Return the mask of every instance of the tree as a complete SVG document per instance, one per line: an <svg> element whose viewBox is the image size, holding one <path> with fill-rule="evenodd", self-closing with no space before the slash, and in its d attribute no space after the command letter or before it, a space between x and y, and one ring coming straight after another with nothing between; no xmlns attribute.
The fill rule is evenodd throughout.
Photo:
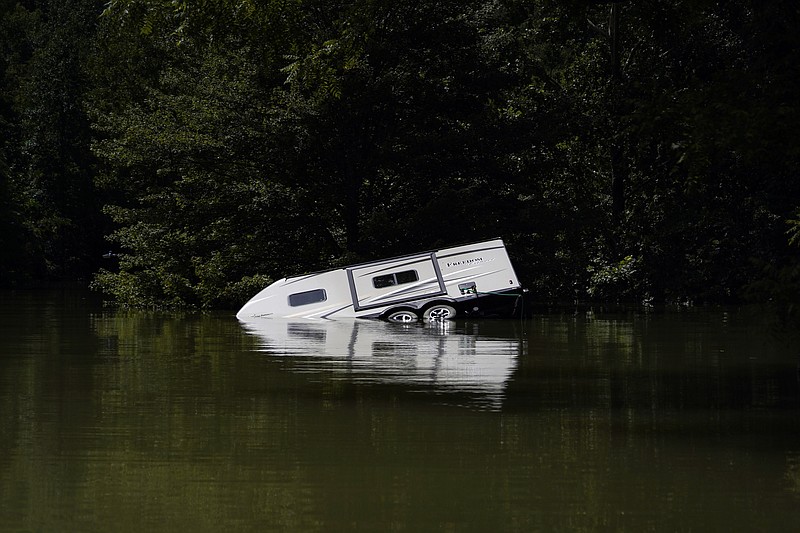
<svg viewBox="0 0 800 533"><path fill-rule="evenodd" d="M79 0L68 2L26 3L2 10L2 23L9 33L4 32L3 47L5 54L3 104L4 129L9 133L2 151L4 186L7 192L6 203L2 207L7 229L8 247L3 247L8 254L5 267L9 270L9 281L29 279L65 279L86 276L92 271L99 256L96 216L99 212L91 182L92 160L89 150L90 132L82 105L87 88L84 67L91 43L94 20L99 11L97 1Z"/></svg>
<svg viewBox="0 0 800 533"><path fill-rule="evenodd" d="M122 78L133 82L122 91L128 98L107 109L103 90L99 91L95 107L96 128L104 137L94 150L110 167L102 181L105 189L123 191L106 210L118 227L110 236L119 253L119 271L103 270L95 283L122 303L133 305L223 306L238 302L273 275L314 264L328 246L327 230L313 214L313 206L305 203L309 196L299 187L288 187L292 147L284 142L293 122L276 104L282 98L275 94L275 69L270 58L285 55L274 49L281 41L254 42L242 38L237 27L229 27L209 40L202 34L184 32L177 47L171 28L151 28L143 40L136 24L125 26L122 32L116 20L109 18L114 38L124 37L124 45L118 44L121 54L135 53L149 67L156 56L155 75L149 76L137 70L103 80L109 85ZM154 49L143 55L139 48Z"/></svg>
<svg viewBox="0 0 800 533"><path fill-rule="evenodd" d="M189 31L202 16L187 23L181 17L180 46L174 46L174 25L127 24L108 18L118 27L147 29L147 46L158 46L158 79L139 78L149 88L115 110L98 107L97 124L106 139L97 145L97 153L111 164L110 188L125 188L119 206L107 209L119 226L112 237L121 247L121 272L103 272L97 282L123 302L216 305L215 296L245 267L271 276L414 247L437 238L475 238L487 216L497 219L501 214L491 201L494 187L487 175L496 165L497 151L487 151L487 136L498 126L489 97L494 77L482 69L477 27L461 9L408 2L386 6L366 2L356 6L307 3L285 18L291 27L271 34L280 36L258 45L236 27L223 32L211 24ZM212 240L206 239L199 230L212 225L221 229ZM219 275L214 283L205 283L212 262ZM220 259L223 248L238 249L238 255ZM125 30L130 43L139 40L139 31ZM246 20L269 20L256 10ZM161 19L146 8L141 16ZM476 212L474 201L481 201L486 209ZM289 51L293 61L280 64Z"/></svg>
<svg viewBox="0 0 800 533"><path fill-rule="evenodd" d="M551 0L450 3L301 0L297 2L114 0L108 4L91 84L96 153L106 166L97 178L114 224L112 239L120 255L120 269L102 272L97 283L122 301L136 304L229 305L269 277L500 234L506 237L524 280L544 299L726 300L760 277L759 261L791 261L784 228L798 206L796 67L798 9L787 0L766 4L743 0L723 4L684 0L677 2L556 2Z"/></svg>

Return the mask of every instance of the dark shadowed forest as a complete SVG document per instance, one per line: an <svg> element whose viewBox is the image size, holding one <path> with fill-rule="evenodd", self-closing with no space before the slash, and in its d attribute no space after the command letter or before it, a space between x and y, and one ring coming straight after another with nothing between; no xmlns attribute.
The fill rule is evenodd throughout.
<svg viewBox="0 0 800 533"><path fill-rule="evenodd" d="M517 0L203 0L0 0L0 286L23 287L65 282L86 283L124 306L237 307L272 278L495 236L503 237L521 280L536 300L720 303L768 299L788 307L800 302L800 10L795 0L659 1Z"/></svg>

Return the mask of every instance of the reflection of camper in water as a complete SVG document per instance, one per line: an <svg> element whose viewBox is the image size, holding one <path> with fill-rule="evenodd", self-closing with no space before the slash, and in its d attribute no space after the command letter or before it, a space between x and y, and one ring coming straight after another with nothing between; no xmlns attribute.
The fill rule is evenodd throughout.
<svg viewBox="0 0 800 533"><path fill-rule="evenodd" d="M315 370L358 381L402 384L444 392L467 394L486 407L498 408L501 404L507 382L515 369L521 341L513 337L503 338L452 332L446 323L435 323L427 327L413 326L394 327L380 322L360 321L291 321L283 319L265 319L244 324L247 331L259 337L264 352L277 356L293 356L298 369L309 371Z"/></svg>
<svg viewBox="0 0 800 533"><path fill-rule="evenodd" d="M282 279L265 288L244 305L237 315L240 320L247 321L263 317L312 318L340 318L345 317L380 318L394 322L413 322L419 319L430 320L449 319L458 316L511 316L518 311L520 286L501 238L476 243L370 262L318 273Z"/></svg>

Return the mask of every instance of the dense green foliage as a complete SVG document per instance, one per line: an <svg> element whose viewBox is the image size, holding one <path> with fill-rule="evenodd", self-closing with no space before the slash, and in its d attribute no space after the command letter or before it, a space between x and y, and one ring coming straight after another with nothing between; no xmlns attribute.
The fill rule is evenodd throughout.
<svg viewBox="0 0 800 533"><path fill-rule="evenodd" d="M799 62L800 7L787 0L628 2L531 0L435 1L208 0L0 1L0 269L3 284L94 277L94 285L126 305L235 306L273 277L492 236L504 236L523 281L538 298L679 301L730 301L746 296L794 301L800 295ZM114 259L100 259L110 248Z"/></svg>

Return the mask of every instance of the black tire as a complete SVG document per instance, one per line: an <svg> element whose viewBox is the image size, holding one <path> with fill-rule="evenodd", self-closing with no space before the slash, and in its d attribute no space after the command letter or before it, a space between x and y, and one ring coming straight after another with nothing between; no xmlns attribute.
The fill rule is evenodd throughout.
<svg viewBox="0 0 800 533"><path fill-rule="evenodd" d="M397 323L410 323L415 322L419 320L417 313L412 310L408 309L398 309L394 310L387 314L385 319L390 322Z"/></svg>
<svg viewBox="0 0 800 533"><path fill-rule="evenodd" d="M446 304L434 304L427 308L423 313L423 320L429 321L432 320L451 320L455 318L457 313L455 308Z"/></svg>

